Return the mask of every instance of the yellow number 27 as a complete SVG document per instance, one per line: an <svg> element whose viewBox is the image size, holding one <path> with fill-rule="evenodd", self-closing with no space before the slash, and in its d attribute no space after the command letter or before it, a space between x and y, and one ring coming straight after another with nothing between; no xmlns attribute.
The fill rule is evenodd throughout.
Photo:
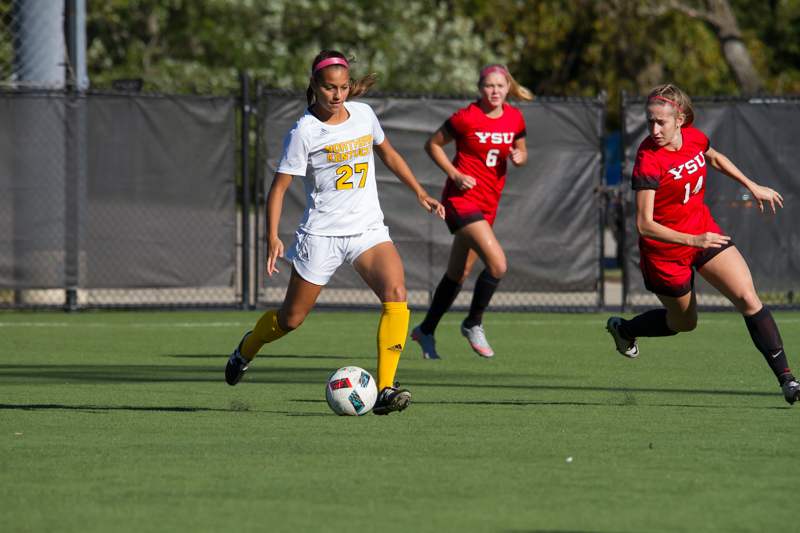
<svg viewBox="0 0 800 533"><path fill-rule="evenodd" d="M349 182L349 180L353 175L355 169L355 173L361 173L361 178L358 187L363 188L366 182L368 167L368 163L358 163L354 168L349 165L343 165L336 169L336 173L339 177L336 182L336 190L353 189L353 183Z"/></svg>

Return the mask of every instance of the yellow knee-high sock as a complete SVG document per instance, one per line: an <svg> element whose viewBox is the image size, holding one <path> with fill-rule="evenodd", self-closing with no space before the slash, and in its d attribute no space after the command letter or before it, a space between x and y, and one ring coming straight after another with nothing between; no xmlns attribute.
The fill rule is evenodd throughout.
<svg viewBox="0 0 800 533"><path fill-rule="evenodd" d="M378 390L388 387L393 386L395 374L408 332L409 312L406 302L390 302L383 304L383 309L377 335L378 361Z"/></svg>
<svg viewBox="0 0 800 533"><path fill-rule="evenodd" d="M287 332L282 331L277 322L277 309L273 309L265 313L259 320L251 333L244 341L242 345L241 352L243 358L249 360L253 360L264 344L272 342L284 336Z"/></svg>

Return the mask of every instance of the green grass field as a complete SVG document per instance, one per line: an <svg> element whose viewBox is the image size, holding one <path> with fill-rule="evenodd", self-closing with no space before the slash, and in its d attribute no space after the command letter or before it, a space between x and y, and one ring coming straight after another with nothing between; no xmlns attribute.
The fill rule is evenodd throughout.
<svg viewBox="0 0 800 533"><path fill-rule="evenodd" d="M418 346L409 340L396 378L415 395L409 410L387 416L337 417L328 410L323 387L333 370L353 364L374 372L378 313L314 312L297 332L264 349L239 386L226 386L222 373L228 355L261 313L231 312L0 313L0 531L13 532L379 531L384 532L673 532L794 530L798 505L800 453L800 405L790 409L738 314L703 314L697 330L674 338L641 340L639 359L629 360L615 352L602 315L488 314L484 323L497 356L487 361L473 354L457 329L461 314L447 315L436 334L443 361L423 361ZM800 367L800 314L775 313L792 365ZM422 318L414 313L412 327Z"/></svg>

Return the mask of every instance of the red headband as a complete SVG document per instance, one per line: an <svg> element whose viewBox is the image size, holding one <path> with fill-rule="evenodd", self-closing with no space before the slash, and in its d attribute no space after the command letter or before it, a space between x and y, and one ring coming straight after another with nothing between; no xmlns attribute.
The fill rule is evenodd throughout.
<svg viewBox="0 0 800 533"><path fill-rule="evenodd" d="M683 115L684 113L682 109L679 105L672 101L662 97L658 96L653 96L648 99L648 103L650 100L657 99L662 100L670 103L678 108Z"/></svg>
<svg viewBox="0 0 800 533"><path fill-rule="evenodd" d="M496 72L503 74L506 78L506 79L510 81L509 75L507 71L503 68L499 66L493 65L494 66L489 66L482 70L480 74L480 79L482 79L491 73Z"/></svg>
<svg viewBox="0 0 800 533"><path fill-rule="evenodd" d="M312 71L312 75L322 68L332 65L341 65L349 70L349 66L346 60L337 57L334 57L323 60L314 67Z"/></svg>

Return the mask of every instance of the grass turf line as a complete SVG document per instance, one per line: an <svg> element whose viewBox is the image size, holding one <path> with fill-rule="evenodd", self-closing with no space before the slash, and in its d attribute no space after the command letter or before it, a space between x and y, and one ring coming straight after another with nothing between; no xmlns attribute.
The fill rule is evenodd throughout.
<svg viewBox="0 0 800 533"><path fill-rule="evenodd" d="M752 345L740 315L704 314L696 331L667 339L643 339L640 358L631 361L615 352L602 315L488 314L484 325L497 356L490 361L476 356L459 333L460 314L447 315L436 334L442 361L423 361L418 345L409 340L396 378L415 395L408 411L384 417L339 418L325 405L324 384L335 369L352 363L375 373L375 337L380 313L312 313L300 330L265 348L239 385L229 388L222 379L226 358L261 313L229 312L116 313L55 314L0 314L0 520L4 531L327 531L371 527L386 531L569 531L594 532L687 531L760 531L784 525L796 500L798 406L788 408L767 365ZM795 313L775 313L790 360L799 369L800 321ZM415 313L411 328L423 318Z"/></svg>

